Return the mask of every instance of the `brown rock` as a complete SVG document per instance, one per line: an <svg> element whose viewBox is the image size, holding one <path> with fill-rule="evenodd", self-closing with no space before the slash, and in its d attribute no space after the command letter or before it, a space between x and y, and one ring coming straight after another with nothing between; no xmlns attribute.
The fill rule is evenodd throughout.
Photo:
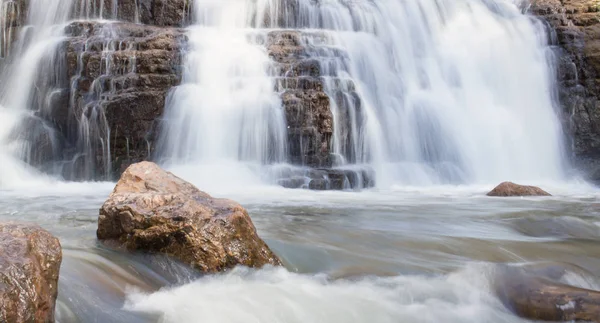
<svg viewBox="0 0 600 323"><path fill-rule="evenodd" d="M258 267L269 264L280 265L280 261L257 235L256 230L246 210L237 203L226 199L216 199L201 191L191 184L162 169L152 162L142 162L129 166L121 177L113 191L100 210L97 235L100 240L116 241L130 250L164 253L205 272L216 272L239 265Z"/></svg>
<svg viewBox="0 0 600 323"><path fill-rule="evenodd" d="M600 322L600 292L576 287L558 283L544 277L531 275L520 269L512 268L502 273L496 283L496 292L506 306L520 316L528 319L558 322L570 321L581 322Z"/></svg>
<svg viewBox="0 0 600 323"><path fill-rule="evenodd" d="M552 195L538 187L532 186L526 186L517 184L510 182L503 182L497 186L491 191L486 196L500 196L504 197L513 196L550 196Z"/></svg>
<svg viewBox="0 0 600 323"><path fill-rule="evenodd" d="M111 138L91 138L96 148L92 153L82 156L96 169L108 169L108 174L91 174L99 178L116 178L132 163L145 160L151 155L156 146L158 123L157 119L162 115L168 91L180 83L181 50L185 43L185 31L177 28L165 28L121 22L115 23L78 21L71 23L65 31L69 38L66 44L66 56L67 74L71 87L65 91L69 93L67 104L58 104L49 118L59 125L67 141L75 145L81 136L78 134L79 124L82 115L90 106L101 107L107 126L110 130ZM84 178L94 178L75 168L75 179ZM111 142L109 157L102 142ZM110 43L116 50L108 54L105 50ZM106 71L106 61L110 61L111 71ZM57 114L68 117L57 118Z"/></svg>
<svg viewBox="0 0 600 323"><path fill-rule="evenodd" d="M553 45L558 45L556 62L559 94L564 128L569 134L573 141L570 145L575 158L575 165L593 180L600 180L600 114L600 49L600 6L597 0L533 0L531 6L530 12L540 17L546 21L549 28L550 39Z"/></svg>
<svg viewBox="0 0 600 323"><path fill-rule="evenodd" d="M1 223L0 228L0 322L18 323L23 322L54 322L54 312L60 266L62 258L61 246L58 239L36 225L9 223Z"/></svg>

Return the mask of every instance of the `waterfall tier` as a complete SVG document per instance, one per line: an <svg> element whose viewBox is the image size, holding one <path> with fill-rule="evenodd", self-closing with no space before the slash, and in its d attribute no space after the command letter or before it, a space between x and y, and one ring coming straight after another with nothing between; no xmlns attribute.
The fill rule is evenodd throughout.
<svg viewBox="0 0 600 323"><path fill-rule="evenodd" d="M337 1L282 0L178 1L161 6L158 1L124 0L62 0L51 4L63 8L60 14L48 9L49 0L25 8L25 1L5 0L1 4L3 16L2 52L5 56L3 84L17 84L18 90L8 87L1 99L9 130L3 135L2 158L21 160L45 172L72 180L111 179L132 162L150 158L172 166L212 173L211 181L247 169L249 180L304 188L360 188L373 186L484 183L503 181L563 180L565 173L563 135L557 112L552 56L542 22L523 14L520 4L502 0ZM48 46L43 32L35 27L45 20L55 40Z"/></svg>

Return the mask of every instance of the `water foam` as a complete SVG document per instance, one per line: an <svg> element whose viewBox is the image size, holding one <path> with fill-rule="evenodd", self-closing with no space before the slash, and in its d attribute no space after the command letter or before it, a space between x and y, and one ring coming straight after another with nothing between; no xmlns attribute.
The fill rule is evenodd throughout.
<svg viewBox="0 0 600 323"><path fill-rule="evenodd" d="M150 294L131 291L125 308L130 310L161 315L160 321L184 323L190 322L219 323L248 322L342 322L346 323L357 322L468 322L526 322L507 312L497 300L487 292L487 270L485 266L470 266L463 271L443 277L405 276L385 278L363 278L355 280L331 280L322 275L303 275L291 273L283 269L265 269L257 271L241 268L237 268L228 273L204 278L183 286L166 289Z"/></svg>
<svg viewBox="0 0 600 323"><path fill-rule="evenodd" d="M338 156L335 165L368 165L375 168L378 186L387 188L392 185L489 184L505 180L526 181L561 181L566 179L562 129L556 111L553 59L542 22L521 13L523 3L504 0L425 0L409 2L393 1L326 1L317 3L307 0L290 3L271 0L249 3L242 1L219 3L198 0L195 4L197 26L190 29L191 50L188 54L184 84L175 91L167 107L165 128L160 156L173 163L208 167L228 163L268 165L287 161L285 122L281 104L273 92L273 76L268 73L269 59L253 37L272 29L299 29L310 58L318 62L325 93L329 94L334 123L332 153Z"/></svg>

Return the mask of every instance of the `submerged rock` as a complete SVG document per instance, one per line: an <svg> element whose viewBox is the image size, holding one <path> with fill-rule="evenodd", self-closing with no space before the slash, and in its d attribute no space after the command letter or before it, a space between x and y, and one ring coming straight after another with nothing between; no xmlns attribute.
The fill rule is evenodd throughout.
<svg viewBox="0 0 600 323"><path fill-rule="evenodd" d="M529 274L525 270L518 268L509 268L500 274L497 280L495 289L502 302L519 316L532 320L538 320L558 322L570 321L581 322L600 322L600 292L558 283L547 278ZM550 272L557 268L548 268ZM539 268L536 274L540 274Z"/></svg>
<svg viewBox="0 0 600 323"><path fill-rule="evenodd" d="M239 265L259 267L269 264L280 265L280 260L258 236L255 228L246 210L235 201L214 198L189 183L162 169L152 162L141 162L128 167L121 177L113 191L100 210L97 234L98 239L114 241L130 250L165 253L204 272L216 272Z"/></svg>
<svg viewBox="0 0 600 323"><path fill-rule="evenodd" d="M0 322L18 323L23 322L54 322L54 315L60 266L62 259L61 247L58 239L43 229L36 225L12 223L1 223L0 228Z"/></svg>
<svg viewBox="0 0 600 323"><path fill-rule="evenodd" d="M505 197L514 196L550 196L552 195L536 186L529 186L521 185L510 182L503 182L497 186L491 191L486 195L491 196Z"/></svg>

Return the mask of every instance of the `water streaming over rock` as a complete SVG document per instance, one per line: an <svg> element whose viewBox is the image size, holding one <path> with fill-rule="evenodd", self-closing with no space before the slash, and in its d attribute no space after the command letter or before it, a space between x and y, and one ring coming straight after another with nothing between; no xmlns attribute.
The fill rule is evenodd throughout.
<svg viewBox="0 0 600 323"><path fill-rule="evenodd" d="M292 152L283 150L282 137L287 135L289 145L293 134L283 134L283 115L289 115L290 104L281 104L270 90L276 64L269 67L265 52L255 44L270 45L253 37L280 28L300 30L298 46L304 48L302 64L313 64L299 74L319 83L328 97L333 124L329 147L323 146L330 166L367 165L375 169L380 185L401 184L490 183L508 179L525 181L563 179L564 169L561 126L555 111L552 56L542 24L535 19L522 14L522 2L469 0L375 1L265 1L256 2L236 1L218 5L211 1L194 2L198 27L191 28L192 47L187 60L188 84L175 91L168 107L163 156L189 164L224 158L236 162L271 163L290 162Z"/></svg>
<svg viewBox="0 0 600 323"><path fill-rule="evenodd" d="M2 160L11 166L3 169L0 179L3 183L16 182L15 174L22 176L33 171L28 165L59 178L72 180L108 179L113 177L110 138L111 130L105 115L105 107L113 94L124 85L118 83L126 75L135 74L137 44L119 34L119 28L111 23L68 23L72 19L114 19L133 12L136 16L129 19L138 20L137 2L133 2L135 9L130 8L127 2L122 13L116 9L122 7L120 1L74 0L55 1L39 0L32 1L6 0L0 3L0 8L3 15L0 27L2 35L2 90L0 94L3 132L0 137Z"/></svg>
<svg viewBox="0 0 600 323"><path fill-rule="evenodd" d="M503 0L338 1L280 0L199 1L173 6L180 24L190 19L181 84L168 97L160 128L160 139L154 151L153 136L136 134L136 157L129 157L131 132L147 130L116 129L115 117L106 116L106 106L137 109L135 105L124 107L115 97L128 95L131 102L144 99L132 92L132 82L156 82L154 73L141 81L136 66L146 66L157 59L136 62L140 47L156 52L154 47L141 46L149 31L124 31L115 23L75 24L64 30L68 19L118 19L159 22L159 15L149 15L147 4L136 1L32 1L28 11L17 0L0 1L1 13L2 53L5 57L3 107L3 119L2 156L12 164L24 163L66 179L108 179L118 173L121 162L150 156L172 167L182 165L208 182L233 183L243 178L250 182L278 183L287 187L332 188L368 187L376 183L382 187L398 184L419 185L470 183L489 183L505 180L526 181L563 179L564 167L561 127L555 112L552 58L541 22L522 13L524 2ZM169 79L162 87L179 82ZM160 103L160 94L149 99ZM67 34L71 41L62 42Z"/></svg>
<svg viewBox="0 0 600 323"><path fill-rule="evenodd" d="M228 163L234 168L286 162L286 126L280 98L274 91L274 82L268 72L270 61L265 49L255 44L252 39L264 37L261 33L255 34L245 28L247 18L251 13L245 1L195 1L194 6L196 23L189 31L189 49L186 59L182 85L176 88L167 101L165 117L166 121L162 134L163 139L159 146L160 156L169 158L166 162L190 164L216 165Z"/></svg>
<svg viewBox="0 0 600 323"><path fill-rule="evenodd" d="M14 156L33 166L41 166L41 162L51 155L60 153L56 144L56 130L45 122L41 116L47 114L55 93L55 86L61 81L56 79L64 67L55 50L62 40L62 28L70 14L71 0L33 0L29 2L33 9L25 11L21 4L13 1L4 1L0 3L4 14L2 27L4 60L2 74L2 87L0 91L0 119L2 131L0 139L0 158L5 166L0 171L0 184L17 182L30 173L27 166L16 160ZM18 37L12 37L18 33Z"/></svg>

